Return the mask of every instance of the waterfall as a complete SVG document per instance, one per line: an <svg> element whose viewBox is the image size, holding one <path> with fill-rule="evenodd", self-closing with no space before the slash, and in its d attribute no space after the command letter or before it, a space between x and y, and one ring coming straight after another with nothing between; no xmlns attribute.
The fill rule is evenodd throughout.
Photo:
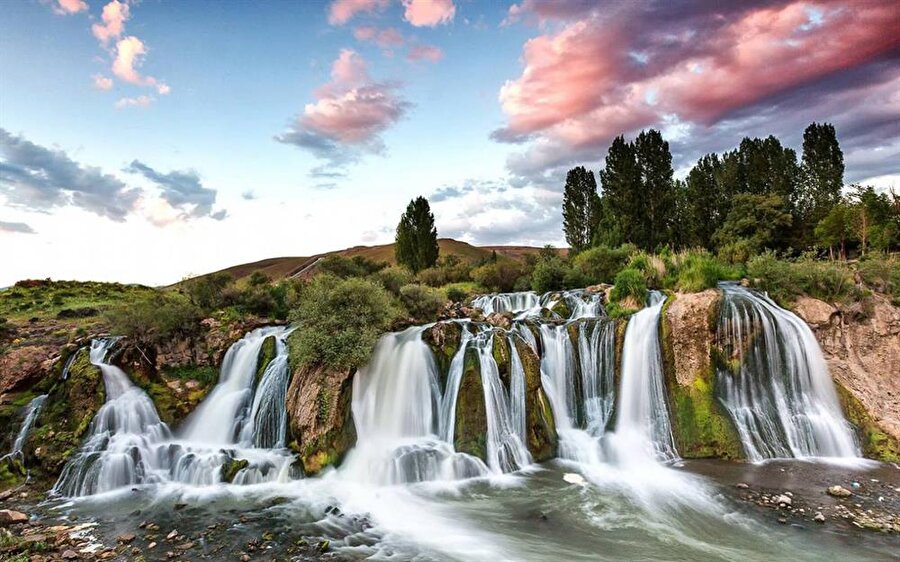
<svg viewBox="0 0 900 562"><path fill-rule="evenodd" d="M611 419L615 398L614 378L615 374L615 323L607 320L600 321L586 321L578 324L578 352L581 388L583 397L584 427L593 437L601 437L605 432Z"/></svg>
<svg viewBox="0 0 900 562"><path fill-rule="evenodd" d="M610 438L611 451L616 460L622 464L643 463L647 458L662 461L672 461L677 459L667 405L659 337L659 323L665 298L659 291L651 291L647 306L633 315L628 322L623 349L622 366L622 377L618 403L615 435Z"/></svg>
<svg viewBox="0 0 900 562"><path fill-rule="evenodd" d="M535 292L527 291L528 292L506 293L500 293L480 296L473 301L473 306L482 310L485 315L506 312L517 313L541 307L541 300Z"/></svg>
<svg viewBox="0 0 900 562"><path fill-rule="evenodd" d="M290 377L287 348L285 340L290 331L285 331L275 338L276 355L269 364L261 377L256 389L252 406L246 423L241 433L241 442L259 448L284 448L287 431L287 412L285 407L288 385Z"/></svg>
<svg viewBox="0 0 900 562"><path fill-rule="evenodd" d="M349 453L342 472L351 479L378 484L396 484L434 480L451 480L487 474L488 469L480 459L453 450L452 439L444 439L438 433L444 396L441 391L437 369L432 352L422 339L422 333L430 326L421 326L382 336L377 344L369 364L358 371L353 381L352 410L357 433L357 445Z"/></svg>
<svg viewBox="0 0 900 562"><path fill-rule="evenodd" d="M844 419L835 389L818 343L809 327L795 315L779 307L766 296L734 284L721 284L724 296L719 319L718 340L730 365L719 368L717 375L717 394L735 423L748 459L757 462L768 458L805 457L859 457L860 453L852 428Z"/></svg>
<svg viewBox="0 0 900 562"><path fill-rule="evenodd" d="M109 350L117 342L116 338L93 340L90 350L90 361L102 371L107 399L92 421L88 436L78 452L67 462L52 492L65 496L81 496L104 492L122 487L155 480L154 470L156 463L157 444L170 437L169 428L160 420L152 400L139 388L133 385L126 374L119 368L106 362Z"/></svg>
<svg viewBox="0 0 900 562"><path fill-rule="evenodd" d="M25 410L25 416L10 452L2 458L13 458L21 456L26 441L48 395L39 395L30 401Z"/></svg>

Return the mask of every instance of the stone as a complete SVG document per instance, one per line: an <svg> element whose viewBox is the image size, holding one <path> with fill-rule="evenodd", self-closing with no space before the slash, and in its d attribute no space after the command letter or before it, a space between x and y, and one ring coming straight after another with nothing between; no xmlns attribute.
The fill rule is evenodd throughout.
<svg viewBox="0 0 900 562"><path fill-rule="evenodd" d="M843 487L839 485L835 485L828 488L827 491L828 494L834 497L844 498L852 495L852 492Z"/></svg>
<svg viewBox="0 0 900 562"><path fill-rule="evenodd" d="M748 489L749 487L749 485L745 483L741 482L736 484L736 487L740 489Z"/></svg>
<svg viewBox="0 0 900 562"><path fill-rule="evenodd" d="M70 560L78 559L79 558L79 554L72 550L65 550L61 555L63 559Z"/></svg>
<svg viewBox="0 0 900 562"><path fill-rule="evenodd" d="M0 511L0 525L7 525L25 523L28 521L28 516L24 513L12 510L5 509Z"/></svg>
<svg viewBox="0 0 900 562"><path fill-rule="evenodd" d="M157 546L157 542L153 541L155 542L151 542L147 545L147 549L152 549L156 547Z"/></svg>
<svg viewBox="0 0 900 562"><path fill-rule="evenodd" d="M125 544L129 544L134 541L136 537L133 533L125 533L117 537L118 542Z"/></svg>
<svg viewBox="0 0 900 562"><path fill-rule="evenodd" d="M780 506L792 506L792 498L786 495L782 494L776 498L776 503Z"/></svg>
<svg viewBox="0 0 900 562"><path fill-rule="evenodd" d="M819 523L824 523L825 521L825 517L821 512L817 512L814 517L814 521L815 521Z"/></svg>
<svg viewBox="0 0 900 562"><path fill-rule="evenodd" d="M174 529L166 536L166 539L171 541L171 540L175 539L178 535L178 531Z"/></svg>

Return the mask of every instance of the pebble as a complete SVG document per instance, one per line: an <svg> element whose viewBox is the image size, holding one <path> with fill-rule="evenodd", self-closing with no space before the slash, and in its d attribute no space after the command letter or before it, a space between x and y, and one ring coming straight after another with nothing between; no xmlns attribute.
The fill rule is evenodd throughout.
<svg viewBox="0 0 900 562"><path fill-rule="evenodd" d="M814 517L814 521L821 523L825 523L825 517L821 512L817 512L815 516Z"/></svg>
<svg viewBox="0 0 900 562"><path fill-rule="evenodd" d="M72 550L65 550L62 554L62 558L68 560L73 560L79 558L79 554Z"/></svg>
<svg viewBox="0 0 900 562"><path fill-rule="evenodd" d="M120 535L117 538L118 542L125 544L128 544L134 541L135 537L136 536L132 533L128 533Z"/></svg>
<svg viewBox="0 0 900 562"><path fill-rule="evenodd" d="M166 539L171 541L172 540L178 536L178 531L174 529L166 536Z"/></svg>
<svg viewBox="0 0 900 562"><path fill-rule="evenodd" d="M839 485L835 485L828 488L827 491L828 494L835 497L848 497L852 495L852 492L843 487Z"/></svg>
<svg viewBox="0 0 900 562"><path fill-rule="evenodd" d="M786 495L779 495L776 499L776 503L781 506L792 506L792 498Z"/></svg>
<svg viewBox="0 0 900 562"><path fill-rule="evenodd" d="M152 549L156 547L157 546L157 542L151 542L147 545L147 549Z"/></svg>
<svg viewBox="0 0 900 562"><path fill-rule="evenodd" d="M740 489L748 489L749 487L749 485L745 483L741 482L741 483L736 484L736 487Z"/></svg>

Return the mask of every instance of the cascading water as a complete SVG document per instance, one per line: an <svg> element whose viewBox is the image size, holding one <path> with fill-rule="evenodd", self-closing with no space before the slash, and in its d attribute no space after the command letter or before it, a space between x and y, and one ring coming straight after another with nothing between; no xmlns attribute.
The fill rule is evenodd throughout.
<svg viewBox="0 0 900 562"><path fill-rule="evenodd" d="M259 448L284 448L287 434L287 412L285 407L287 391L290 376L287 350L285 339L289 332L285 332L275 339L276 355L269 364L261 377L254 394L254 400L241 434L241 442Z"/></svg>
<svg viewBox="0 0 900 562"><path fill-rule="evenodd" d="M541 303L541 298L534 292L526 291L528 292L506 293L500 293L480 296L473 301L473 306L482 310L485 315L507 312L517 313L539 307Z"/></svg>
<svg viewBox="0 0 900 562"><path fill-rule="evenodd" d="M621 389L618 402L615 433L609 439L609 450L619 464L637 464L650 459L667 462L677 459L667 406L659 338L659 324L662 308L665 301L664 295L657 291L651 291L647 306L633 315L628 322L623 348Z"/></svg>
<svg viewBox="0 0 900 562"><path fill-rule="evenodd" d="M807 457L859 457L860 453L852 428L844 419L836 393L820 348L810 328L795 315L779 307L766 296L734 284L721 284L724 300L720 311L718 339L729 364L720 368L717 374L717 394L736 424L748 460L757 462L768 458Z"/></svg>
<svg viewBox="0 0 900 562"><path fill-rule="evenodd" d="M357 446L349 453L342 471L344 475L355 481L389 485L432 480L453 480L487 474L489 470L481 460L453 449L451 432L449 440L437 434L441 425L440 412L445 410L437 369L432 352L422 339L425 326L381 336L369 365L359 370L353 380L352 411L357 433Z"/></svg>
<svg viewBox="0 0 900 562"><path fill-rule="evenodd" d="M110 491L120 487L138 484L155 480L154 468L157 458L158 444L170 437L169 428L160 420L152 400L139 388L133 385L124 372L119 368L106 362L108 351L118 340L112 338L93 341L90 350L90 362L100 368L103 376L107 400L92 420L89 435L79 450L66 465L53 489L54 493L65 496L83 496Z"/></svg>
<svg viewBox="0 0 900 562"><path fill-rule="evenodd" d="M8 454L1 458L15 458L21 456L26 441L48 395L39 395L29 402L25 410L25 416L11 450Z"/></svg>

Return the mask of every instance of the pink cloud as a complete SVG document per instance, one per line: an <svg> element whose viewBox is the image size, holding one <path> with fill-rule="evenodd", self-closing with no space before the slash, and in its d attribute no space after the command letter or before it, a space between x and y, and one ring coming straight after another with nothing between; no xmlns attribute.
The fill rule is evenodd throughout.
<svg viewBox="0 0 900 562"><path fill-rule="evenodd" d="M54 8L54 12L61 15L75 14L88 9L89 7L87 3L82 0L57 0L57 4Z"/></svg>
<svg viewBox="0 0 900 562"><path fill-rule="evenodd" d="M98 74L93 76L94 85L98 89L106 91L112 89L113 85L113 81L111 78Z"/></svg>
<svg viewBox="0 0 900 562"><path fill-rule="evenodd" d="M331 80L316 90L314 103L308 103L287 132L275 138L281 142L292 144L311 151L318 157L329 160L335 165L339 166L356 159L358 151L379 153L385 148L380 135L404 116L410 105L396 94L396 85L373 82L369 77L364 60L351 49L343 49L332 66Z"/></svg>
<svg viewBox="0 0 900 562"><path fill-rule="evenodd" d="M830 0L786 2L779 6L747 7L727 18L716 12L677 14L639 29L640 13L632 4L611 13L583 12L581 19L570 20L575 11L564 12L561 3L525 0L509 16L524 17L526 11L565 22L563 26L529 40L523 48L523 74L503 85L498 96L508 124L493 135L500 140L542 139L545 146L580 148L603 145L616 135L646 126L658 126L674 116L680 121L712 125L732 111L756 104L769 97L835 73L870 62L900 45L900 11L893 2L860 2L841 6Z"/></svg>
<svg viewBox="0 0 900 562"><path fill-rule="evenodd" d="M443 58L443 52L440 48L428 45L419 45L410 49L407 55L407 60L412 62L421 61L436 63Z"/></svg>
<svg viewBox="0 0 900 562"><path fill-rule="evenodd" d="M361 26L354 29L353 34L356 39L363 42L372 41L381 49L389 52L393 49L404 45L405 39L399 31L393 28L381 29L371 26Z"/></svg>
<svg viewBox="0 0 900 562"><path fill-rule="evenodd" d="M171 92L170 87L151 76L143 76L138 69L143 62L147 49L141 40L133 36L128 36L116 42L115 51L115 58L112 65L112 71L114 75L123 81L137 85L153 87L157 90L159 94L165 95Z"/></svg>
<svg viewBox="0 0 900 562"><path fill-rule="evenodd" d="M453 20L456 8L452 0L401 0L405 9L404 18L412 25L418 27L434 27L441 24L446 24Z"/></svg>
<svg viewBox="0 0 900 562"><path fill-rule="evenodd" d="M118 39L124 31L124 24L130 17L130 9L128 4L117 0L113 0L104 6L101 16L103 23L94 23L91 28L93 35L106 46L111 39Z"/></svg>
<svg viewBox="0 0 900 562"><path fill-rule="evenodd" d="M390 0L334 0L330 6L328 19L330 24L335 25L343 25L359 13L369 13L384 10L390 4Z"/></svg>

